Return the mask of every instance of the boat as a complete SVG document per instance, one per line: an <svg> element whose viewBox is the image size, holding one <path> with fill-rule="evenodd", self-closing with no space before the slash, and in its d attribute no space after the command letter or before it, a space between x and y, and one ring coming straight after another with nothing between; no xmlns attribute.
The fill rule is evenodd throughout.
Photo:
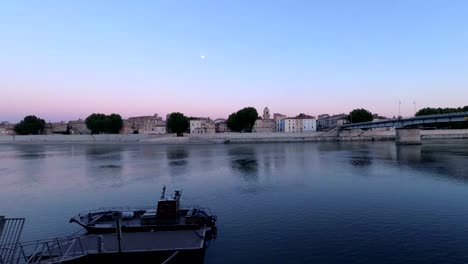
<svg viewBox="0 0 468 264"><path fill-rule="evenodd" d="M69 223L76 223L84 228L90 234L113 233L120 231L125 232L171 231L174 230L198 230L202 228L206 228L215 232L217 217L209 209L192 206L184 208L180 206L181 190L176 190L170 198L166 198L165 192L166 188L164 185L161 197L156 207L149 206L131 207L115 207L101 208L97 210L82 212L70 219Z"/></svg>

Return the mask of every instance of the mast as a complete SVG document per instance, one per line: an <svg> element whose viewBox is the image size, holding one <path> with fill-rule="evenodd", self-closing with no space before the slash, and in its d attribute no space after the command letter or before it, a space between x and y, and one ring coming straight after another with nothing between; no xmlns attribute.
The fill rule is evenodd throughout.
<svg viewBox="0 0 468 264"><path fill-rule="evenodd" d="M164 184L163 190L161 195L161 199L165 199L165 195L166 187Z"/></svg>

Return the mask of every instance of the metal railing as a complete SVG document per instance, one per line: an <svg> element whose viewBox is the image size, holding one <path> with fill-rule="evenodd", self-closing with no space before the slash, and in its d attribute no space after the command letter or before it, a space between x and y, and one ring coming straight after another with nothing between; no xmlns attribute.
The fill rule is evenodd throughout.
<svg viewBox="0 0 468 264"><path fill-rule="evenodd" d="M80 257L81 257L87 254L81 240L83 236L71 236L67 237L55 238L41 240L18 243L16 252L7 264L19 264L42 263L59 263Z"/></svg>
<svg viewBox="0 0 468 264"><path fill-rule="evenodd" d="M0 216L0 264L6 264L11 262L17 252L18 246L18 242L22 232L24 226L25 218L5 218L4 216Z"/></svg>

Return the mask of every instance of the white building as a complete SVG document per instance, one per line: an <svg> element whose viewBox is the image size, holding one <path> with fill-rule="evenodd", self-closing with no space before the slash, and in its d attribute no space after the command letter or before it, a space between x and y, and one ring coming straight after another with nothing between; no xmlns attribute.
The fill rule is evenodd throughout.
<svg viewBox="0 0 468 264"><path fill-rule="evenodd" d="M277 126L277 132L294 133L300 133L315 132L317 128L316 125L316 121L315 117L306 115L305 114L301 114L296 117L288 117L280 119L277 120L278 125Z"/></svg>
<svg viewBox="0 0 468 264"><path fill-rule="evenodd" d="M211 119L207 118L198 118L190 120L190 134L194 134L215 133L215 124Z"/></svg>
<svg viewBox="0 0 468 264"><path fill-rule="evenodd" d="M283 129L281 120L285 119L288 116L277 113L275 113L274 115L275 127L275 131L278 132L284 132Z"/></svg>

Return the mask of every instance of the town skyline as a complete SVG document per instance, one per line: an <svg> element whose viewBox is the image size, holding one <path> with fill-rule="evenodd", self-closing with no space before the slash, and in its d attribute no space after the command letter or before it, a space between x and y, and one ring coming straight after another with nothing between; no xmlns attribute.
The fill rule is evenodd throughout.
<svg viewBox="0 0 468 264"><path fill-rule="evenodd" d="M35 115L42 118L48 122L65 122L82 119L83 120L88 116L94 113L110 114L115 113L121 115L124 119L132 117L157 115L164 118L169 114L175 112L180 112L188 116L197 117L209 118L213 120L220 118L226 119L229 115L241 108L247 106L239 106L239 108L225 114L212 114L217 111L214 111L210 114L192 114L188 112L180 111L174 110L176 111L163 112L159 111L139 112L128 112L110 111L107 112L103 111L92 111L87 114L81 116L75 115L70 115L66 114L64 115L52 113L53 118L48 118L48 116L44 114L25 111L10 119L0 116L0 122L16 123L22 120L26 116L31 115ZM414 100L410 109L404 106L403 101L401 105L401 109L398 109L398 105L396 106L396 110L394 114L386 114L374 111L365 107L358 107L348 110L350 111L326 112L312 112L304 110L296 112L288 111L276 111L271 107L267 105L262 107L252 106L256 109L260 117L264 108L267 107L270 109L272 114L276 113L292 117L296 116L299 114L305 114L317 117L323 114L333 115L344 114L349 114L352 110L362 108L369 110L374 114L391 118L394 116L397 117L400 110L402 117L409 117L414 115L414 110L418 111L420 109L427 107L435 107L433 106L427 106L414 108ZM456 108L460 106L452 106ZM437 108L441 106L435 106ZM409 113L406 115L403 113Z"/></svg>

